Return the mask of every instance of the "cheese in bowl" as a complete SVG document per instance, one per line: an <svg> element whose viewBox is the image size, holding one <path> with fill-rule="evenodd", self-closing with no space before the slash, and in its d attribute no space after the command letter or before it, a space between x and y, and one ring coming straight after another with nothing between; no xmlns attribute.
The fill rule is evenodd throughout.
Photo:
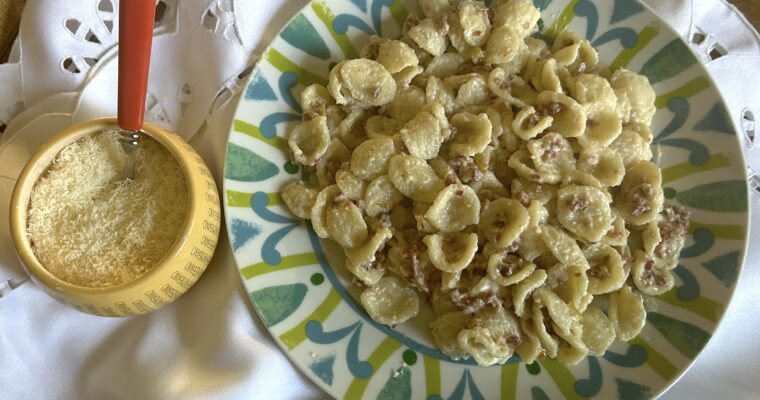
<svg viewBox="0 0 760 400"><path fill-rule="evenodd" d="M37 181L31 195L27 233L35 255L45 269L66 282L85 287L109 287L129 282L143 275L165 256L177 238L186 217L188 203L187 184L179 165L169 152L153 139L143 134L136 157L136 178L132 180L123 179L122 172L124 153L118 140L118 131L109 131L87 136L69 145L60 152L45 175Z"/></svg>
<svg viewBox="0 0 760 400"><path fill-rule="evenodd" d="M203 159L182 138L155 125L146 123L140 135L140 145L136 160L136 180L126 181L122 174L122 149L117 141L116 120L112 118L84 122L60 132L38 150L21 173L11 200L11 232L20 260L34 281L50 295L85 312L106 316L125 316L148 313L174 301L198 280L211 260L218 240L221 213L215 182Z"/></svg>

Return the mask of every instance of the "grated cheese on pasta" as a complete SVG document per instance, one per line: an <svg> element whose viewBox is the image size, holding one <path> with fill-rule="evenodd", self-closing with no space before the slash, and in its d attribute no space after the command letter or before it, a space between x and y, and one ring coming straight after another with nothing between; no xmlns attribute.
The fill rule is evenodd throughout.
<svg viewBox="0 0 760 400"><path fill-rule="evenodd" d="M88 287L109 287L132 281L147 272L164 256L174 243L183 225L188 205L188 186L177 160L155 140L143 135L136 157L136 179L132 181L123 179L122 170L124 154L117 140L118 132L112 131L90 135L66 147L59 153L46 174L38 180L32 192L29 209L27 233L35 255L42 265L56 277L72 284Z"/></svg>
<svg viewBox="0 0 760 400"><path fill-rule="evenodd" d="M655 93L645 76L622 68L613 71L599 63L599 55L588 40L566 29L549 44L532 36L541 15L531 0L496 0L489 5L477 0L419 0L424 16L409 14L399 40L372 36L357 59L341 61L332 68L326 87L313 83L300 94L304 122L293 128L287 140L294 160L317 173L303 182L291 182L281 191L284 204L298 217L309 219L317 236L337 242L344 250L346 268L363 289L360 300L371 319L393 327L419 315L418 293L428 300L436 319L429 325L436 346L451 358L472 357L478 365L503 364L515 353L527 364L540 357L555 358L563 364L576 365L588 355L600 357L615 340L629 340L639 334L646 323L645 297L665 293L675 286L672 272L688 232L689 210L664 203L661 171L653 160L651 123L655 112Z"/></svg>

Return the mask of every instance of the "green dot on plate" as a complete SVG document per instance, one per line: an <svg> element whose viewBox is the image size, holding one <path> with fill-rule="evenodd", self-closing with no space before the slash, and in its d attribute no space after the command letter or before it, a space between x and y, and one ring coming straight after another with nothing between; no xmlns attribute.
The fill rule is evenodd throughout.
<svg viewBox="0 0 760 400"><path fill-rule="evenodd" d="M676 197L677 193L678 192L674 189L669 187L667 187L663 189L663 191L664 197L668 199L672 199Z"/></svg>
<svg viewBox="0 0 760 400"><path fill-rule="evenodd" d="M320 285L324 280L324 275L320 273L316 273L312 275L310 279L312 284L316 285Z"/></svg>
<svg viewBox="0 0 760 400"><path fill-rule="evenodd" d="M286 172L290 174L294 174L298 172L299 171L299 167L295 164L290 161L287 161L284 165L283 167Z"/></svg>
<svg viewBox="0 0 760 400"><path fill-rule="evenodd" d="M402 355L403 360L406 364L411 366L415 364L417 360L417 356L415 352L413 350L409 349L405 351L404 351Z"/></svg>
<svg viewBox="0 0 760 400"><path fill-rule="evenodd" d="M540 373L541 369L539 364L535 361L533 363L524 365L526 368L531 375L536 375Z"/></svg>
<svg viewBox="0 0 760 400"><path fill-rule="evenodd" d="M544 24L544 23L543 19L539 19L537 22L537 25L539 30L543 30Z"/></svg>

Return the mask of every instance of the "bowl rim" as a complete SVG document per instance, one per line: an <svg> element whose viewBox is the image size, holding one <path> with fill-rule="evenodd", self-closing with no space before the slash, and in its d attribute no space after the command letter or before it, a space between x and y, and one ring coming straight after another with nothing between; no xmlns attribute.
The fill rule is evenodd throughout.
<svg viewBox="0 0 760 400"><path fill-rule="evenodd" d="M192 195L198 188L199 183L193 178L191 154L182 148L182 144L170 136L171 132L155 124L145 122L140 132L159 142L178 161L188 186L188 204L186 214L182 227L173 244L158 262L136 279L115 285L103 287L91 287L76 285L59 278L46 269L34 254L27 236L26 227L30 194L39 177L44 174L45 170L35 174L35 167L43 160L53 160L63 148L85 136L109 129L119 129L117 119L112 117L89 120L73 125L55 134L38 149L24 167L14 187L11 198L9 224L15 250L25 270L36 280L44 285L57 291L82 296L102 295L129 292L152 281L154 276L172 267L172 260L185 248L195 227L193 216L200 210L200 202Z"/></svg>

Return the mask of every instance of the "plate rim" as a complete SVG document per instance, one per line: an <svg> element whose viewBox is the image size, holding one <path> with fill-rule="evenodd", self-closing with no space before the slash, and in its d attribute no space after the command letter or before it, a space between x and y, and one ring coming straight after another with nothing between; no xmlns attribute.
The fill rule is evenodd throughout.
<svg viewBox="0 0 760 400"><path fill-rule="evenodd" d="M260 53L257 60L251 67L251 72L245 79L235 103L234 112L227 131L227 142L225 146L224 167L222 173L222 192L225 227L228 233L228 244L232 252L238 278L246 293L246 301L255 311L257 316L266 328L268 334L296 370L328 395L334 397L330 392L331 387L324 382L311 376L306 365L301 365L294 357L293 352L287 349L284 344L265 322L257 303L247 294L246 281L240 270L243 266L239 264L237 255L232 246L230 235L230 220L228 211L227 178L228 159L227 155L231 141L231 135L236 132L234 128L235 120L245 99L245 93L257 71L266 60L265 56L280 36L283 30L299 16L312 7L312 4L320 2L329 3L337 0L309 0L281 26L264 49ZM742 253L739 259L736 278L728 290L725 306L710 333L710 337L702 348L672 377L655 393L651 395L652 400L658 398L671 389L693 366L722 327L726 315L732 307L736 290L744 272L749 246L752 210L751 203L752 196L748 182L747 169L742 168L742 180L747 206L742 223L744 230L740 248ZM665 30L687 48L696 61L701 75L708 79L710 88L714 89L721 106L729 118L733 133L731 137L736 143L741 161L741 165L746 166L746 158L742 141L740 136L743 132L731 114L724 95L699 55L680 34L676 29L643 0L633 0L658 22ZM411 1L417 4L417 0L398 0L407 5ZM589 0L595 3L608 0ZM613 4L621 0L612 0Z"/></svg>

